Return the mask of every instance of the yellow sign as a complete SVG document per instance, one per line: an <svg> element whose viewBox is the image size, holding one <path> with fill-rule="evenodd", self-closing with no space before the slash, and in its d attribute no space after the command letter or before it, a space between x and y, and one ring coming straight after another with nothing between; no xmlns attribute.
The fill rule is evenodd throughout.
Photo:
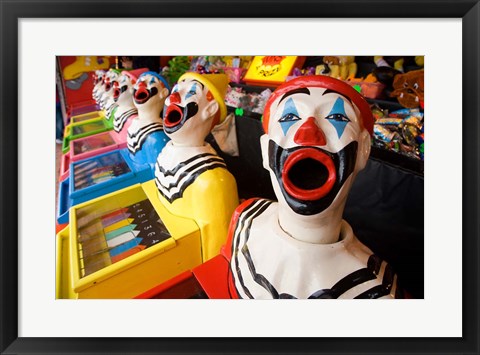
<svg viewBox="0 0 480 355"><path fill-rule="evenodd" d="M304 58L296 56L255 56L244 78L247 83L262 85L268 84L277 85L286 81L286 77L290 75L295 66L300 66L300 61L303 62Z"/></svg>

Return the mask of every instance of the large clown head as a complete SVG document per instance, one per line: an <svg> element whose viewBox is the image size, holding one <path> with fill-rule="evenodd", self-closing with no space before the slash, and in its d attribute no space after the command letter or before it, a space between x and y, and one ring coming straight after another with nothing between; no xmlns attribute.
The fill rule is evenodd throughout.
<svg viewBox="0 0 480 355"><path fill-rule="evenodd" d="M204 145L205 138L209 133L213 127L224 120L227 112L224 100L228 85L228 77L224 74L200 74L191 72L187 72L179 78L178 82L174 87L171 94L167 99L165 103L164 114L164 131L170 138L173 145L195 147Z"/></svg>
<svg viewBox="0 0 480 355"><path fill-rule="evenodd" d="M147 71L140 75L133 88L133 95L134 103L140 113L144 114L149 113L153 113L159 117L162 111L165 100L169 93L169 86L167 81L162 76L155 72Z"/></svg>
<svg viewBox="0 0 480 355"><path fill-rule="evenodd" d="M129 107L133 106L133 88L140 74L147 71L147 68L130 71L124 70L113 84L113 100L117 103L119 107Z"/></svg>
<svg viewBox="0 0 480 355"><path fill-rule="evenodd" d="M328 210L336 209L341 216L346 198L356 173L365 167L370 151L370 136L373 126L372 114L368 104L350 85L330 77L320 75L301 77L290 81L280 86L269 99L265 108L263 123L266 134L261 137L261 143L264 166L270 173L274 189L281 208L287 209L305 220L310 216L319 216Z"/></svg>

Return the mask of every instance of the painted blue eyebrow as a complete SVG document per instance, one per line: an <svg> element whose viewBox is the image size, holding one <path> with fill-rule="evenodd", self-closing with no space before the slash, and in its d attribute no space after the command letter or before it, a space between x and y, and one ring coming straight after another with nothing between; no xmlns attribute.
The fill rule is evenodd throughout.
<svg viewBox="0 0 480 355"><path fill-rule="evenodd" d="M154 84L155 83L155 79L153 76L150 81L150 84Z"/></svg>

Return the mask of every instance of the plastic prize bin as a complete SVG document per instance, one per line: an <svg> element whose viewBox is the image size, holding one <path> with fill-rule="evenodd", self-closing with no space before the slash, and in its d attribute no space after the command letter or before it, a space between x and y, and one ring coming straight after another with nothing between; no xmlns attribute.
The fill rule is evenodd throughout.
<svg viewBox="0 0 480 355"><path fill-rule="evenodd" d="M70 141L76 139L90 136L99 133L111 130L112 128L101 111L97 111L98 113L97 117L89 119L84 121L79 122L77 117L77 123L70 123L65 129L63 136L63 140L62 153L64 154L70 152ZM92 113L88 113L85 115L89 115Z"/></svg>
<svg viewBox="0 0 480 355"><path fill-rule="evenodd" d="M99 116L99 117L85 121L76 123L72 123L65 127L63 144L62 149L62 153L65 154L69 152L70 146L70 141L76 139L85 137L110 130L112 129L106 121L105 116Z"/></svg>
<svg viewBox="0 0 480 355"><path fill-rule="evenodd" d="M91 112L90 112L74 116L71 116L70 121L70 123L77 123L84 122L101 118L105 117L103 111L93 111Z"/></svg>
<svg viewBox="0 0 480 355"><path fill-rule="evenodd" d="M70 124L74 124L90 122L95 121L105 116L102 111L95 110L97 111L92 111L76 115L70 117ZM70 151L71 147L66 150L65 151L65 147L67 143L64 138L62 150L63 153L61 162L60 173L60 180L64 180L68 175L68 170L70 162L73 161L70 156ZM71 135L71 128L67 129L68 125L64 131L64 137ZM71 141L68 137L69 145L71 146Z"/></svg>
<svg viewBox="0 0 480 355"><path fill-rule="evenodd" d="M70 208L70 224L57 234L56 265L56 298L132 298L180 274L196 267L201 263L200 231L194 221L170 214L156 197L156 188L153 180L146 184L137 184Z"/></svg>
<svg viewBox="0 0 480 355"><path fill-rule="evenodd" d="M76 103L67 108L69 118L70 117L80 115L91 112L100 110L100 107L96 104L94 100L92 99L93 100L89 100Z"/></svg>
<svg viewBox="0 0 480 355"><path fill-rule="evenodd" d="M124 148L127 146L127 142L121 139L117 133L113 131L107 131L83 138L80 138L70 141L70 148L68 152L62 156L60 171L60 180L62 181L69 176L70 163L86 159L111 151Z"/></svg>
<svg viewBox="0 0 480 355"><path fill-rule="evenodd" d="M134 163L131 159L127 149L122 149L109 152L90 158L76 162L72 162L70 166L69 177L60 182L58 199L57 223L61 224L69 222L69 216L68 211L70 207L78 204L121 189L134 184L144 182L154 178L154 173L152 167L146 163L142 165Z"/></svg>

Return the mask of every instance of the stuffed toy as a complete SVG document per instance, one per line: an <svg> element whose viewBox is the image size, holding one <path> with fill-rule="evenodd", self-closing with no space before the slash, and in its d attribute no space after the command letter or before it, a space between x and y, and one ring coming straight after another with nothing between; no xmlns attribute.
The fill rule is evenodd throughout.
<svg viewBox="0 0 480 355"><path fill-rule="evenodd" d="M356 77L357 69L357 65L355 62L355 56L324 56L323 61L324 64L316 67L315 73L318 75L326 75L337 79L346 80L350 80Z"/></svg>
<svg viewBox="0 0 480 355"><path fill-rule="evenodd" d="M419 107L423 108L424 102L424 69L420 70L416 70L408 72L404 74L396 75L393 82L393 87L394 91L389 95L392 97L396 97L399 103L403 106L407 108L415 108Z"/></svg>

